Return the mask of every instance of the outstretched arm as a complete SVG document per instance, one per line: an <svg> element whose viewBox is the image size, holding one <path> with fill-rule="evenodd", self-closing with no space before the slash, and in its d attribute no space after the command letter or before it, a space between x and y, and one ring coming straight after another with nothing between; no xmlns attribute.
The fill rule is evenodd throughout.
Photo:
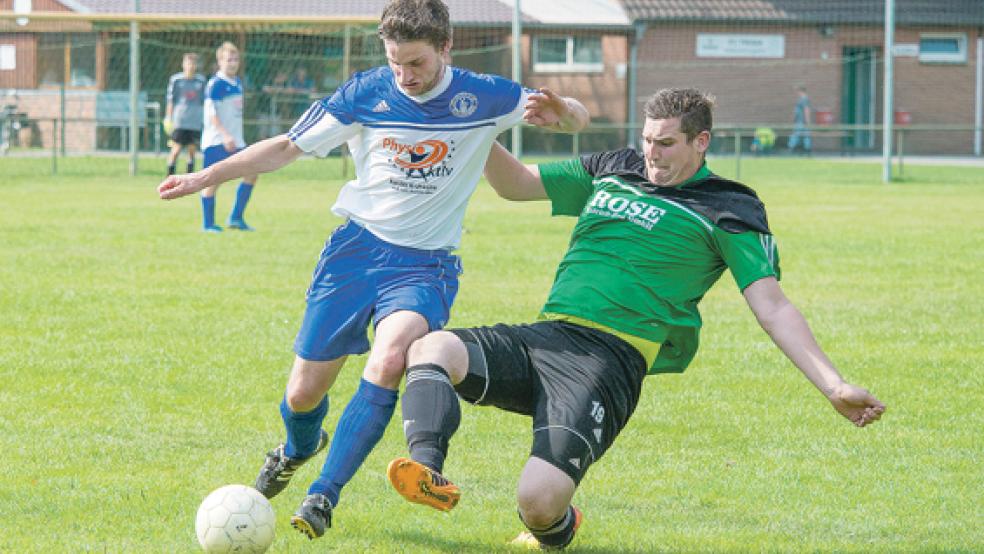
<svg viewBox="0 0 984 554"><path fill-rule="evenodd" d="M279 135L254 144L223 161L195 173L169 176L157 187L160 198L168 200L194 193L207 187L219 184L240 177L273 171L296 160L303 152L300 148L290 141L286 135Z"/></svg>
<svg viewBox="0 0 984 554"><path fill-rule="evenodd" d="M747 302L760 324L780 349L827 398L838 412L858 426L862 427L879 419L886 407L866 390L846 382L819 346L802 315L783 293L774 276L758 280L746 287L743 293Z"/></svg>
<svg viewBox="0 0 984 554"><path fill-rule="evenodd" d="M585 128L590 123L590 117L586 108L578 100L568 97L562 97L547 88L541 88L537 93L530 95L525 106L524 120L529 123L551 131L569 133L575 133Z"/></svg>
<svg viewBox="0 0 984 554"><path fill-rule="evenodd" d="M543 200L548 198L537 166L524 164L516 158L498 142L494 142L485 166L485 177L500 197L513 201Z"/></svg>

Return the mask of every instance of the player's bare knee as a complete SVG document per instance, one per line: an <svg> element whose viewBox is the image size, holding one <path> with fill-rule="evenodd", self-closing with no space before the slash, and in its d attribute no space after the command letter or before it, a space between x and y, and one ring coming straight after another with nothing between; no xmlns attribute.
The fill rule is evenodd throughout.
<svg viewBox="0 0 984 554"><path fill-rule="evenodd" d="M319 390L314 390L310 387L306 387L301 383L288 383L285 399L290 410L296 413L304 413L315 409L319 404L324 396L324 392Z"/></svg>
<svg viewBox="0 0 984 554"><path fill-rule="evenodd" d="M523 521L530 529L542 529L550 526L563 516L569 503L560 501L557 491L551 491L544 487L520 487L517 497L518 508Z"/></svg>
<svg viewBox="0 0 984 554"><path fill-rule="evenodd" d="M464 343L458 336L453 333L445 331L436 331L428 334L411 344L408 354L407 366L428 363L439 365L447 371L453 383L458 383L466 377L468 366L468 353Z"/></svg>
<svg viewBox="0 0 984 554"><path fill-rule="evenodd" d="M404 352L396 348L388 348L385 352L379 353L375 353L371 356L364 370L364 378L372 383L389 388L395 388L401 380L407 364L407 357Z"/></svg>

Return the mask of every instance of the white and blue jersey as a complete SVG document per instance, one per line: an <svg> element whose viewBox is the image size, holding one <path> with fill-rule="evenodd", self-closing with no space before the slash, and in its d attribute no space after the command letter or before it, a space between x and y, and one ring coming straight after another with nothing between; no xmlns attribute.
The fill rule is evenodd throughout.
<svg viewBox="0 0 984 554"><path fill-rule="evenodd" d="M237 77L229 77L220 72L214 75L208 82L206 89L204 105L204 127L202 135L202 151L210 147L223 145L223 135L213 123L212 118L216 115L223 128L234 137L237 149L246 147L243 132L243 113L244 99L242 81Z"/></svg>
<svg viewBox="0 0 984 554"><path fill-rule="evenodd" d="M344 185L332 210L336 215L353 220L380 238L395 245L425 250L452 249L458 247L466 204L482 174L491 145L499 133L521 122L528 95L533 91L507 79L448 66L440 83L423 96L410 96L400 88L391 69L382 67L357 74L328 98L315 102L290 130L287 137L303 150L321 156L347 141L356 165L356 178Z"/></svg>

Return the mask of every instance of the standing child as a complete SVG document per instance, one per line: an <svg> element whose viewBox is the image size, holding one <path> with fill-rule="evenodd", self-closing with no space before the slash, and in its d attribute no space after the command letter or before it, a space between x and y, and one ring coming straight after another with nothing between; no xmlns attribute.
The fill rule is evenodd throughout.
<svg viewBox="0 0 984 554"><path fill-rule="evenodd" d="M167 163L167 175L175 174L176 161L182 149L186 148L188 153L187 172L194 173L195 156L201 136L203 124L203 105L206 82L204 76L197 73L198 55L194 53L185 53L182 62L182 71L171 76L167 87L165 120L166 130L172 144Z"/></svg>
<svg viewBox="0 0 984 554"><path fill-rule="evenodd" d="M217 49L216 56L219 70L208 82L204 104L204 129L202 140L204 155L204 169L225 159L246 147L243 132L244 91L242 81L237 75L240 64L240 54L238 48L230 42L225 42ZM258 178L256 173L243 176L238 188L235 203L227 222L229 228L245 231L254 230L244 220L245 209ZM205 188L201 194L203 214L203 231L212 233L221 232L222 228L215 223L215 195L220 183Z"/></svg>

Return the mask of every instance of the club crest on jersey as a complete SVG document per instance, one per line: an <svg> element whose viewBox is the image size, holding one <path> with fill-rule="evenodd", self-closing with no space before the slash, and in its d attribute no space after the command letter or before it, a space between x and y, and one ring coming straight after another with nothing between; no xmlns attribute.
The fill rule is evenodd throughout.
<svg viewBox="0 0 984 554"><path fill-rule="evenodd" d="M406 178L420 178L425 180L430 177L443 177L451 174L452 168L447 165L448 155L454 147L443 141L433 139L420 141L413 144L406 144L392 138L384 138L381 146L392 154L390 161L405 173Z"/></svg>
<svg viewBox="0 0 984 554"><path fill-rule="evenodd" d="M451 112L455 117L464 118L470 116L477 110L478 104L478 99L474 94L467 92L462 92L455 95L450 101L449 106Z"/></svg>

